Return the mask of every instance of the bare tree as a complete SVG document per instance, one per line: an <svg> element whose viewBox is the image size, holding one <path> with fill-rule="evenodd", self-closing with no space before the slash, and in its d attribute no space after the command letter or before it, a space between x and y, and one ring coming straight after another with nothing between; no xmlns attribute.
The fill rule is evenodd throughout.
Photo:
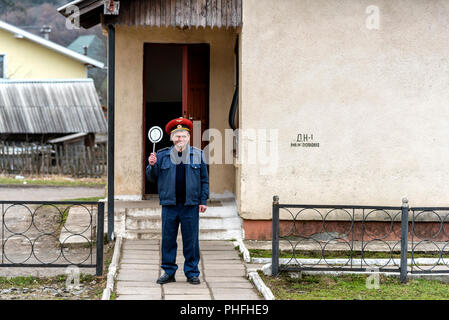
<svg viewBox="0 0 449 320"><path fill-rule="evenodd" d="M17 1L9 0L0 0L0 8L2 12L6 12L9 10L15 10L24 11L25 9L21 4L16 2Z"/></svg>

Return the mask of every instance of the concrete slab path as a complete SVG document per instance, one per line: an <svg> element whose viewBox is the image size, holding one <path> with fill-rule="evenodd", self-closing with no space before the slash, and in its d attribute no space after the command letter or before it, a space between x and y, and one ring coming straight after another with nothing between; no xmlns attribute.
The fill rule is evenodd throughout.
<svg viewBox="0 0 449 320"><path fill-rule="evenodd" d="M184 258L182 254L182 240L178 239L178 248L177 259L178 269L176 275L176 282L160 285L156 283L157 278L164 273L160 266L161 257L160 252L160 240L132 240L124 239L122 246L121 258L118 270L115 292L118 300L263 300L262 296L248 279L245 266L234 247L231 241L200 241L201 260L199 265L201 285L193 285L187 282L183 270Z"/></svg>

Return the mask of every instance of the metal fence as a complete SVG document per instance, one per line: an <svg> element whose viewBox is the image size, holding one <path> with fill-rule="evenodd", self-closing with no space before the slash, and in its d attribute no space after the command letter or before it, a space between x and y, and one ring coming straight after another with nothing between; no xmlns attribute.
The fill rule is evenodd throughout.
<svg viewBox="0 0 449 320"><path fill-rule="evenodd" d="M411 218L411 227L409 239L409 248L411 259L410 273L433 273L435 272L444 273L449 273L449 208L443 207L416 207L410 208ZM425 259L417 257L423 251L435 257L432 259Z"/></svg>
<svg viewBox="0 0 449 320"><path fill-rule="evenodd" d="M51 174L70 175L74 177L100 177L106 175L107 161L106 145L100 145L93 147L87 147L83 145L76 145L71 146L67 145L40 145L29 143L16 143L2 142L0 145L0 172L8 174L34 174L38 175L43 174Z"/></svg>
<svg viewBox="0 0 449 320"><path fill-rule="evenodd" d="M2 238L1 245L1 260L0 267L63 267L76 266L82 268L96 268L96 275L103 275L104 220L104 202L56 201L0 201L1 209L1 234ZM72 218L76 221L68 226L67 221Z"/></svg>
<svg viewBox="0 0 449 320"><path fill-rule="evenodd" d="M400 273L401 282L406 282L407 273L449 273L449 258L444 256L449 253L449 207L435 207L409 208L407 199L403 199L402 206L363 206L279 204L279 196L274 196L272 211L272 274L276 275L281 271L307 270L324 271L366 271L395 272ZM282 243L284 250L280 253L280 243ZM288 258L279 258L281 253Z"/></svg>

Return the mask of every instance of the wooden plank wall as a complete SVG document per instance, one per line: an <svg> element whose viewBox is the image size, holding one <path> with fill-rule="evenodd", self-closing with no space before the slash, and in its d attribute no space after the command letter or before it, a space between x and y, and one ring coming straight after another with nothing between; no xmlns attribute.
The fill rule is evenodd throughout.
<svg viewBox="0 0 449 320"><path fill-rule="evenodd" d="M105 24L111 23L118 24L139 26L172 27L188 28L193 27L215 27L222 28L237 27L242 25L242 0L129 0L120 2L120 14L117 16L105 16Z"/></svg>
<svg viewBox="0 0 449 320"><path fill-rule="evenodd" d="M37 145L26 143L0 142L0 173L7 174L32 175L46 175L50 174L69 175L73 177L101 177L106 175L107 161L107 152L106 145L99 145L94 147L59 145Z"/></svg>

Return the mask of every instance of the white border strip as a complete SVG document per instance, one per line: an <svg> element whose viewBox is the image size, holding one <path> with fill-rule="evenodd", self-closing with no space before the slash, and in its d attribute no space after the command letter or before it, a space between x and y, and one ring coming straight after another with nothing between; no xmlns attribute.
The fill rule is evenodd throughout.
<svg viewBox="0 0 449 320"><path fill-rule="evenodd" d="M263 296L265 300L275 300L275 298L273 294L269 288L268 288L260 277L257 271L258 270L262 270L259 268L254 271L247 272L247 277L252 280L257 289ZM239 246L239 250L243 255L243 260L248 263L251 263L251 258L249 252L241 238L236 240L237 241L233 241L234 247L235 247Z"/></svg>
<svg viewBox="0 0 449 320"><path fill-rule="evenodd" d="M252 280L259 292L261 292L265 299L266 300L275 300L275 298L271 291L265 284L257 272L258 271L252 271L248 273L248 277Z"/></svg>
<svg viewBox="0 0 449 320"><path fill-rule="evenodd" d="M280 258L279 261L280 264L291 265L351 265L351 261L353 266L400 266L400 259L362 259L352 259L352 261L349 259L306 259L284 258ZM427 258L417 258L413 260L415 265L444 265L446 264L443 259ZM251 258L252 263L266 264L272 262L272 258ZM407 262L410 266L412 263L412 259L407 259Z"/></svg>
<svg viewBox="0 0 449 320"><path fill-rule="evenodd" d="M400 277L400 273L396 272L380 272L375 271L370 272L356 271L341 271L335 270L337 271L328 270L330 271L312 270L303 270L298 272L305 275L328 275L337 276L350 274L363 275L380 274L391 277ZM418 274L408 273L407 275L407 279L414 279L425 278L433 280L437 280L449 283L449 278L447 273L438 273L437 271L434 273L422 273ZM263 275L272 276L272 265L273 264L269 263L262 266L261 271L265 274ZM294 270L290 272L295 272Z"/></svg>
<svg viewBox="0 0 449 320"><path fill-rule="evenodd" d="M249 252L246 247L242 240L243 239L239 239L233 242L234 246L235 247L239 246L239 250L243 255L243 260L248 263L252 262L251 261L250 255Z"/></svg>
<svg viewBox="0 0 449 320"><path fill-rule="evenodd" d="M117 237L116 240L115 244L113 257L110 266L109 264L107 279L107 283L106 287L103 292L102 299L100 300L110 300L111 293L113 292L114 288L114 282L120 257L121 248L122 244L122 237Z"/></svg>

